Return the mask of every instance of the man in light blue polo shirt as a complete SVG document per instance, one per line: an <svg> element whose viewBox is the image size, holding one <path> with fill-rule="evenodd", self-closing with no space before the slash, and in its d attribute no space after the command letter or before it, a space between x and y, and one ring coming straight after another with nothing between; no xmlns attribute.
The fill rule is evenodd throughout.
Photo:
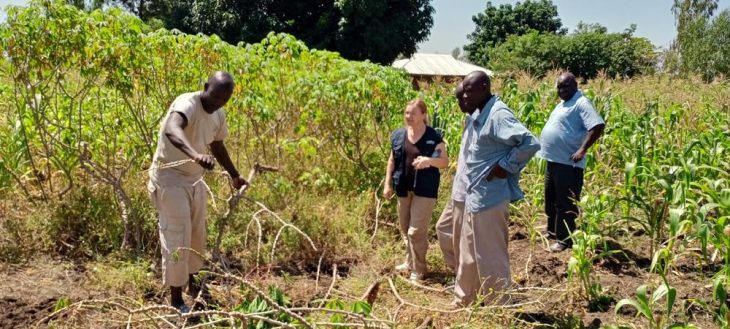
<svg viewBox="0 0 730 329"><path fill-rule="evenodd" d="M467 194L465 204L466 215L462 227L459 262L455 287L455 305L464 306L472 303L480 291L484 298L485 303L505 303L503 292L511 285L511 276L508 249L508 239L509 203L521 199L524 195L518 184L520 173L527 163L541 147L538 140L514 115L507 105L491 94L491 85L489 77L483 72L477 71L469 74L463 81L465 102L468 107L482 109L472 124L475 135L469 146L466 161Z"/></svg>
<svg viewBox="0 0 730 329"><path fill-rule="evenodd" d="M575 227L575 219L578 213L578 208L574 201L579 200L583 184L583 173L586 163L585 155L587 151L603 133L605 126L604 120L596 111L590 101L577 88L577 81L573 74L567 72L560 75L556 84L558 94L562 101L555 107L543 129L540 140L542 147L538 156L547 161L547 169L545 175L545 210L547 217L547 226L548 236L558 241L549 247L555 253L571 247L572 243L570 236Z"/></svg>

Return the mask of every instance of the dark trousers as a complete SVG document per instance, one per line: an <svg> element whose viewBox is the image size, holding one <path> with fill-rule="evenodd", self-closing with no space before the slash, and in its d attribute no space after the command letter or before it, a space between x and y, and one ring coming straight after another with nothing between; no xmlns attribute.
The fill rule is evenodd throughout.
<svg viewBox="0 0 730 329"><path fill-rule="evenodd" d="M579 201L583 183L583 169L579 167L575 167L558 163L548 162L545 177L545 212L547 216L547 226L548 234L564 244L568 245L572 245L570 235L576 226L575 221L579 211L575 201Z"/></svg>

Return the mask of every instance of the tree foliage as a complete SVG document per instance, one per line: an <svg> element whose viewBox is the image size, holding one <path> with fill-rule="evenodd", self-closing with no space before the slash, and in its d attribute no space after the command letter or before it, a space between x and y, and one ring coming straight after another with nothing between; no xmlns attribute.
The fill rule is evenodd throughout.
<svg viewBox="0 0 730 329"><path fill-rule="evenodd" d="M489 60L489 53L488 49L497 46L506 40L511 35L522 35L534 30L545 33L561 34L565 33L555 5L549 0L527 0L523 3L518 2L513 6L509 4L503 4L497 7L488 1L485 11L472 17L477 29L467 37L471 41L464 48L469 54L469 60L480 65L485 65Z"/></svg>
<svg viewBox="0 0 730 329"><path fill-rule="evenodd" d="M653 71L656 63L656 57L653 46L647 39L634 37L636 26L632 25L622 33L609 33L605 26L580 22L574 32L568 35L558 16L557 7L549 0L528 0L523 3L517 3L513 6L508 4L497 6L488 1L485 11L473 17L476 27L475 31L468 36L470 43L463 47L470 61L476 64L489 67L499 72L521 70L540 76L553 69L566 69L582 77L589 78L596 76L601 70L612 76L629 76Z"/></svg>
<svg viewBox="0 0 730 329"><path fill-rule="evenodd" d="M410 55L416 51L416 45L427 38L433 23L433 8L428 0L310 0L302 1L268 0L213 0L209 1L195 0L191 1L173 0L108 0L112 3L120 5L136 14L147 22L162 21L167 28L178 29L186 33L216 34L226 41L234 44L240 42L252 43L260 41L271 31L288 33L303 41L312 48L325 49L339 52L343 57L354 60L370 60L376 63L389 64L400 54Z"/></svg>
<svg viewBox="0 0 730 329"><path fill-rule="evenodd" d="M677 36L670 49L665 55L665 69L670 72L686 74L698 74L708 80L721 75L727 76L730 72L730 48L727 43L730 38L730 11L724 10L718 16L713 16L718 6L718 0L675 0L672 8L675 18L677 29Z"/></svg>
<svg viewBox="0 0 730 329"><path fill-rule="evenodd" d="M621 33L607 33L605 27L594 24L590 25L580 24L578 28L573 34L563 36L533 31L521 36L514 35L509 37L507 41L496 47L489 50L490 62L490 68L500 72L509 71L525 71L537 76L542 76L552 69L566 69L581 77L588 78L595 77L599 72L603 71L610 76L628 77L653 71L656 59L652 44L646 39L634 37L634 26Z"/></svg>

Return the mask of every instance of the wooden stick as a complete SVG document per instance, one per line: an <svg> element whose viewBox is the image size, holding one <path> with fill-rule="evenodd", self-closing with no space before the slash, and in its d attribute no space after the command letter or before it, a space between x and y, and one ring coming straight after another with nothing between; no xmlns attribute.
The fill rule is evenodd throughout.
<svg viewBox="0 0 730 329"><path fill-rule="evenodd" d="M337 263L333 264L332 277L332 281L326 293L319 306L321 308L323 307L329 297L334 286L337 278Z"/></svg>
<svg viewBox="0 0 730 329"><path fill-rule="evenodd" d="M275 172L279 170L278 168L269 166L261 165L257 162L249 173L247 180L247 184L234 192L227 200L229 206L226 212L218 223L218 230L216 240L212 254L212 262L218 262L220 257L220 246L222 241L222 237L224 229L240 200L250 186L257 173L262 172Z"/></svg>
<svg viewBox="0 0 730 329"><path fill-rule="evenodd" d="M416 329L426 329L430 327L432 325L433 319L431 316L427 316L424 320Z"/></svg>

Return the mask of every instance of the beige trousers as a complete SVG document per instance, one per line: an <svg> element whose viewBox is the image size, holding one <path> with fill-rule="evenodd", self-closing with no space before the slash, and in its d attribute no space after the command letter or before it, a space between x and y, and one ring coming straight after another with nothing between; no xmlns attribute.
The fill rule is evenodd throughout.
<svg viewBox="0 0 730 329"><path fill-rule="evenodd" d="M152 203L158 211L160 240L161 244L163 285L177 287L184 286L187 282L189 274L196 273L202 268L204 261L199 255L179 248L191 248L201 254L205 254L207 231L206 215L207 199L206 189L202 181L189 187L160 186L149 180L148 191Z"/></svg>
<svg viewBox="0 0 730 329"><path fill-rule="evenodd" d="M436 202L436 198L428 198L416 196L410 191L407 196L398 198L398 207L400 230L403 235L406 242L407 250L407 257L406 261L409 266L410 271L423 275L427 273L426 254L428 247L428 237L427 233L434 207Z"/></svg>
<svg viewBox="0 0 730 329"><path fill-rule="evenodd" d="M483 295L485 304L503 304L508 299L503 293L509 288L511 281L511 276L508 249L508 240L509 202L505 201L498 205L477 213L467 213L464 219L460 244L460 255L454 292L457 299L464 305L472 304L476 299L478 294Z"/></svg>
<svg viewBox="0 0 730 329"><path fill-rule="evenodd" d="M450 199L446 205L436 225L436 232L438 239L440 248L443 254L445 262L452 270L456 271L458 265L459 255L459 248L464 212L465 203L456 201Z"/></svg>

